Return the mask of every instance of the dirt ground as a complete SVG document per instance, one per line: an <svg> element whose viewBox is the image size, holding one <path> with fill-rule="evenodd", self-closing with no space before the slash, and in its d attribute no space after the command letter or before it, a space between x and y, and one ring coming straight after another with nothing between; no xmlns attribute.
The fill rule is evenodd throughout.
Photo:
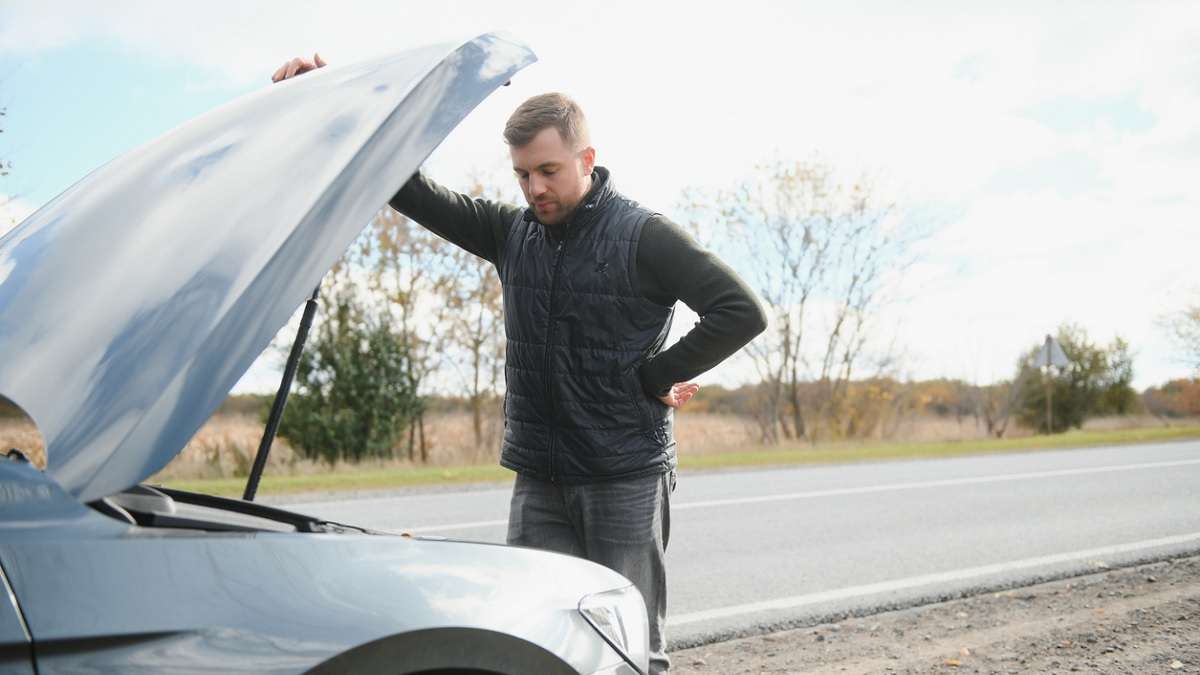
<svg viewBox="0 0 1200 675"><path fill-rule="evenodd" d="M682 650L672 653L673 672L679 675L743 673L1106 673L1200 673L1200 556L1128 568L947 602Z"/></svg>

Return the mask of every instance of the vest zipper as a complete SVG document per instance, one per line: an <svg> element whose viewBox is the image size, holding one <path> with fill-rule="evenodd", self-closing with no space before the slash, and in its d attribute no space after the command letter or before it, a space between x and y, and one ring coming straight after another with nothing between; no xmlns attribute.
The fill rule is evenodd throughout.
<svg viewBox="0 0 1200 675"><path fill-rule="evenodd" d="M551 419L548 425L549 435L549 474L551 482L556 482L555 467L556 433L557 410L553 393L553 381L551 375L553 341L555 324L554 317L554 297L558 282L561 264L564 252L566 240L564 230L563 237L557 244L548 303L547 346L546 344L544 373L546 380L546 399L550 409Z"/></svg>

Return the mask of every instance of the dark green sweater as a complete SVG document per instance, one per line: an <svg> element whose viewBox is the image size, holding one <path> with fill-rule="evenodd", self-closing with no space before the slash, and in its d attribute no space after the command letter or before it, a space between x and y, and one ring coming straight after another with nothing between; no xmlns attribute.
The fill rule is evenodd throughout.
<svg viewBox="0 0 1200 675"><path fill-rule="evenodd" d="M652 395L664 395L673 383L687 381L719 364L766 328L766 317L752 290L733 270L699 244L678 225L658 214L645 223L637 249L637 273L643 296L654 302L668 307L681 300L701 318L686 335L643 365L640 375L643 388ZM471 197L446 189L417 172L390 201L391 207L447 240L494 264L513 223L525 208Z"/></svg>

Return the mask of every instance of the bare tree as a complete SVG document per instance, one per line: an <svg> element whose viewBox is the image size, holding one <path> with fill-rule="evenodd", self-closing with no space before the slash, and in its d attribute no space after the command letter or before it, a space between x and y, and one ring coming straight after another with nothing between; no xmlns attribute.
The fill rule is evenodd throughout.
<svg viewBox="0 0 1200 675"><path fill-rule="evenodd" d="M760 165L753 177L732 191L718 193L712 201L729 242L736 243L747 263L744 267L768 309L771 325L766 335L746 347L761 381L756 417L764 442L805 438L814 441L823 433L840 435L848 429L844 407L848 383L860 371L875 333L874 322L888 298L883 282L885 274L898 273L906 267L914 232L906 223L898 222L896 204L883 199L865 176L848 184L838 179L831 165L818 161ZM881 367L893 359L876 354Z"/></svg>
<svg viewBox="0 0 1200 675"><path fill-rule="evenodd" d="M487 413L489 406L497 407L503 378L504 341L502 299L499 279L493 266L430 232L388 206L376 213L369 226L335 267L326 283L330 288L351 287L368 296L375 310L390 314L409 351L409 377L421 395L428 395L433 388L443 389L456 371L460 374L473 419L473 433L476 449L484 448L487 439L495 435L501 415ZM427 462L429 455L422 409L409 429L407 453L412 461ZM476 176L467 192L472 196L503 200L512 198Z"/></svg>
<svg viewBox="0 0 1200 675"><path fill-rule="evenodd" d="M722 223L731 239L741 244L755 263L749 273L770 313L770 327L767 338L751 342L747 348L761 383L755 415L764 442L803 437L806 433L805 409L800 403L801 374L805 367L802 351L809 301L821 286L834 238L835 219L826 189L827 175L822 168L776 165L759 168L757 175L733 191L717 195Z"/></svg>
<svg viewBox="0 0 1200 675"><path fill-rule="evenodd" d="M0 157L0 177L8 176L12 168L11 160ZM3 118L7 116L7 107L0 107L0 118ZM0 133L4 133L4 120L0 120Z"/></svg>
<svg viewBox="0 0 1200 675"><path fill-rule="evenodd" d="M1003 438L1006 433L1013 413L1020 409L1022 402L1021 393L1023 388L1007 381L989 385L975 386L974 394L975 413L984 423L986 433L990 437Z"/></svg>
<svg viewBox="0 0 1200 675"><path fill-rule="evenodd" d="M846 418L842 411L847 386L862 364L877 306L885 300L882 277L885 272L899 270L908 263L905 257L907 242L896 238L893 231L883 226L896 209L894 203L881 203L863 178L845 192L846 199L840 225L834 232L824 289L834 304L828 314L827 335L821 348L821 358L812 405L821 426L811 427L809 437L815 441L823 426L831 434L844 435ZM876 358L880 371L892 362L890 349ZM837 186L830 191L836 193L846 191L845 187ZM798 407L801 402L794 400L788 404Z"/></svg>
<svg viewBox="0 0 1200 675"><path fill-rule="evenodd" d="M448 276L439 284L448 308L446 338L448 346L463 356L468 368L463 374L466 396L471 412L474 444L477 451L484 448L496 429L485 429L486 422L500 419L498 404L503 377L504 341L504 318L501 288L499 278L492 264L456 247L451 247L445 272ZM515 199L476 173L467 192L472 197L511 202ZM493 408L493 415L486 414L488 408Z"/></svg>
<svg viewBox="0 0 1200 675"><path fill-rule="evenodd" d="M1160 322L1167 332L1179 353L1182 360L1195 370L1200 371L1200 300L1182 309L1167 315Z"/></svg>
<svg viewBox="0 0 1200 675"><path fill-rule="evenodd" d="M14 199L13 195L7 194L7 190L0 190L0 217L10 222L0 222L0 235L4 234L10 229L17 224L15 216L6 214L7 208ZM12 168L12 162L0 154L0 178L6 177L10 175ZM7 109L6 107L0 107L0 135L5 132Z"/></svg>

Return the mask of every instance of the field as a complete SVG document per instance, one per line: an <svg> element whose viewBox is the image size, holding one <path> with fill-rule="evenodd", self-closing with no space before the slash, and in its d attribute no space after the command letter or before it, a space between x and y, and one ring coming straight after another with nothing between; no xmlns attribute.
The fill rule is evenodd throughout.
<svg viewBox="0 0 1200 675"><path fill-rule="evenodd" d="M860 461L943 456L1036 449L1062 448L1200 437L1200 419L1173 420L1169 426L1153 417L1098 418L1088 422L1083 429L1050 437L1038 437L1023 429L1016 429L1003 439L989 439L969 418L937 417L912 417L897 427L892 437L825 443L792 442L773 446L762 446L754 422L735 415L682 412L675 425L682 469L707 469L739 466ZM465 413L449 412L430 415L426 422L429 463L417 465L403 459L331 466L301 457L283 437L274 443L262 485L263 493L303 492L313 490L365 490L418 484L478 482L509 479L511 474L497 465L499 420L489 421L490 438L478 447L473 441L469 416ZM172 462L149 481L216 494L239 495L262 435L262 423L256 415L224 411L213 416ZM27 419L0 417L0 448L20 447L40 466L44 466L43 440Z"/></svg>

